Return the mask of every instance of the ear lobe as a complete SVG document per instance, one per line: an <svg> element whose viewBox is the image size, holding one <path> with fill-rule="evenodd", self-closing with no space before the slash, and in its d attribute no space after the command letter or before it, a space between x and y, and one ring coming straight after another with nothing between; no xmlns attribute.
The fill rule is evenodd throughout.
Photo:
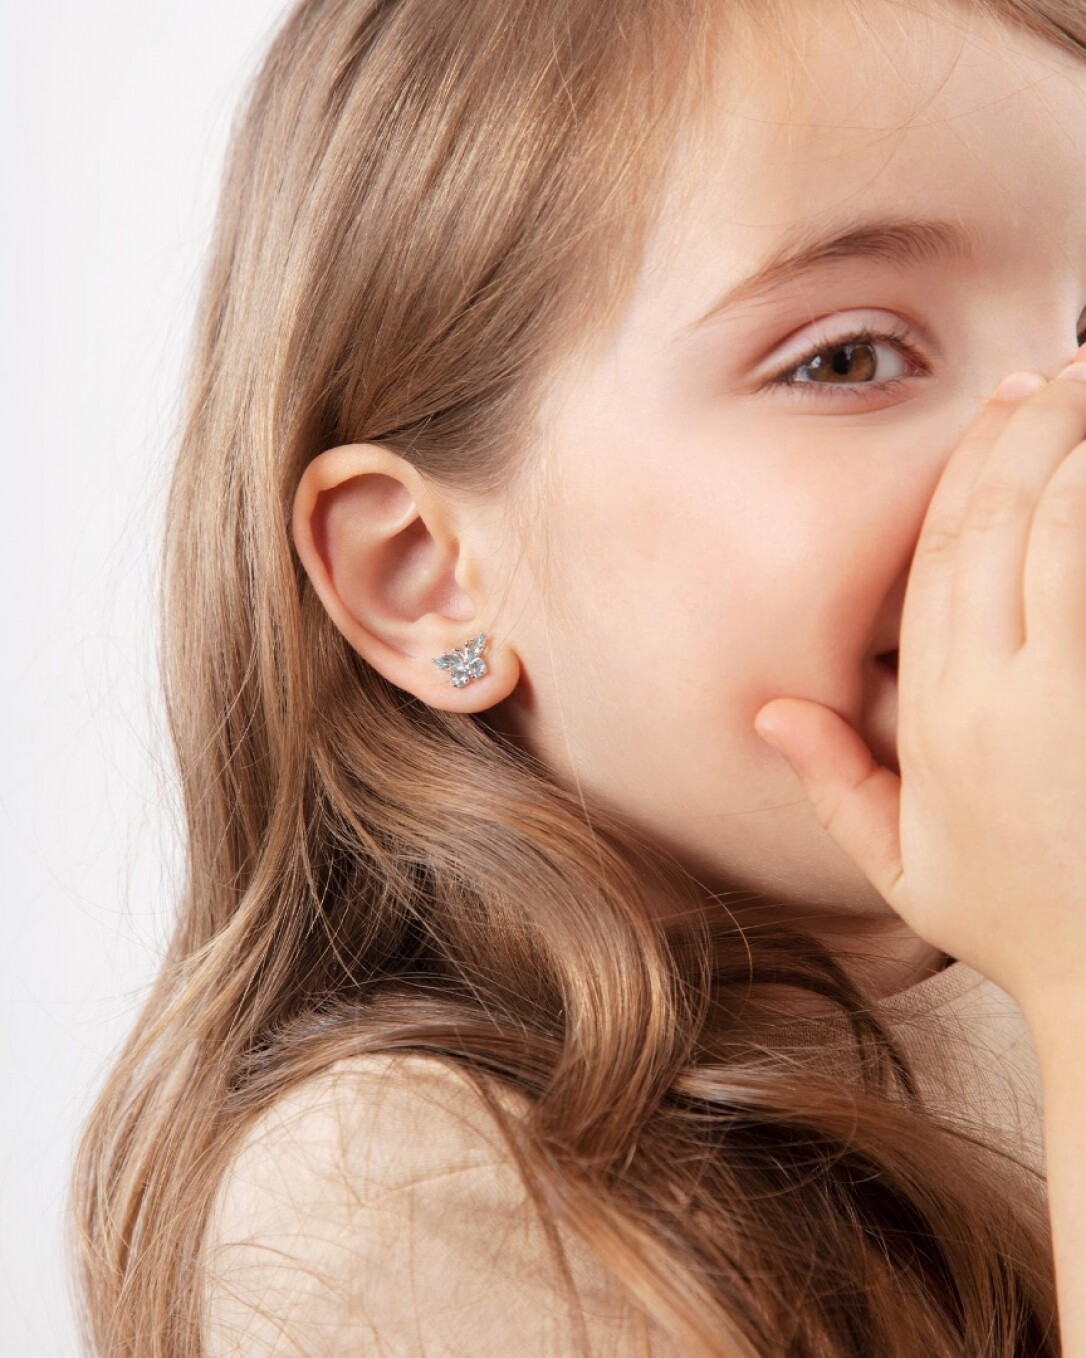
<svg viewBox="0 0 1086 1358"><path fill-rule="evenodd" d="M488 636L485 675L458 689L432 660L487 631L481 590L473 562L461 539L470 524L462 522L463 506L433 488L409 462L385 446L346 445L322 452L307 465L295 495L292 516L293 542L314 589L330 617L353 648L393 683L437 707L449 710L480 710L506 697L518 681L519 664L507 645L499 649Z"/></svg>

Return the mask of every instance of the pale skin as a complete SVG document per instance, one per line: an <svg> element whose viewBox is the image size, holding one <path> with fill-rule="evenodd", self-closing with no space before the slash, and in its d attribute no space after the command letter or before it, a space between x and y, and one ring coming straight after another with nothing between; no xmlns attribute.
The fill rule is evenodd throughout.
<svg viewBox="0 0 1086 1358"><path fill-rule="evenodd" d="M1066 1358L1086 1356L1086 1086L1082 1080L1086 1031L1086 709L1086 345L1050 384L1037 375L1024 396L1000 388L974 419L943 474L925 519L905 598L900 667L900 776L877 762L857 734L831 709L795 699L776 700L759 714L758 730L775 731L826 829L916 931L988 975L1016 999L1033 1032L1043 1084L1048 1188L1058 1282L1062 1351Z"/></svg>
<svg viewBox="0 0 1086 1358"><path fill-rule="evenodd" d="M1086 63L999 24L873 2L867 10L890 38L873 44L833 10L796 9L795 63L767 62L752 49L720 85L715 137L675 163L678 188L652 239L629 310L602 354L561 374L540 455L550 569L509 535L503 506L450 496L386 447L352 445L322 452L306 469L294 503L294 541L319 596L349 642L394 684L446 710L490 710L586 795L621 811L690 869L712 894L739 890L826 933L873 994L887 994L928 976L946 953L972 964L1015 997L1032 1028L1040 1060L1064 1354L1086 1358L1086 1113L1080 1054L1086 1029L1086 861L1079 832L1086 809L1086 381L1046 380L1034 396L988 400L1001 378L1017 369L1056 379L1086 329ZM844 219L936 219L968 230L971 253L907 261L841 256L691 330L720 294L748 276L789 228L821 229ZM485 630L487 676L457 690L431 659ZM898 339L841 351L863 324ZM754 727L764 708L778 728L783 759ZM899 648L899 681L875 658ZM786 369L795 385L770 385Z"/></svg>

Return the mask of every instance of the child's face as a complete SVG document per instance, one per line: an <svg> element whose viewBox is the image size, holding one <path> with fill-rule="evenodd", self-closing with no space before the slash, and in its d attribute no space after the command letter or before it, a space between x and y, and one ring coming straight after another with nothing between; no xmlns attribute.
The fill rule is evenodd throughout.
<svg viewBox="0 0 1086 1358"><path fill-rule="evenodd" d="M566 781L626 814L716 890L758 890L779 901L886 917L890 909L823 830L787 764L759 740L751 719L774 696L803 696L834 707L861 732L881 760L896 769L896 681L874 658L897 647L905 583L925 512L945 463L970 417L1003 375L1022 367L1053 375L1074 355L1086 318L1086 66L1042 42L951 10L927 16L878 0L866 7L873 38L837 10L797 3L791 54L732 50L707 143L674 166L687 200L675 199L650 246L633 302L603 359L567 373L549 407L547 553L555 578L508 612L509 631L530 682L499 709ZM865 223L933 219L972 240L972 251L913 247L907 254L844 253L697 324L699 318L798 230L807 238ZM864 326L902 336L914 359L892 338L841 349ZM770 386L770 377L788 368L801 386ZM833 344L816 368L794 365Z"/></svg>

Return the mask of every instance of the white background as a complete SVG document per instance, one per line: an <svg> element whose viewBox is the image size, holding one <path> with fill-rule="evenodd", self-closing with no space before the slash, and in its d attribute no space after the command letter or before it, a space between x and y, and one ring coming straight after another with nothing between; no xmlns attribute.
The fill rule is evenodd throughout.
<svg viewBox="0 0 1086 1358"><path fill-rule="evenodd" d="M37 0L7 7L0 20L0 121L7 188L0 192L2 458L0 707L0 1352L10 1358L72 1358L78 1351L62 1245L66 1182L76 1130L149 981L163 941L180 873L176 791L158 689L155 595L161 512L173 448L182 368L229 126L242 90L287 6L280 0L200 0L151 5L145 0Z"/></svg>

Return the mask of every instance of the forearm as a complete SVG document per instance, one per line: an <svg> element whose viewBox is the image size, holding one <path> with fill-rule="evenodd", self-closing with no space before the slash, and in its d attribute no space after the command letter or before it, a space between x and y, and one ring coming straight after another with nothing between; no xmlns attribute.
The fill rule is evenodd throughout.
<svg viewBox="0 0 1086 1358"><path fill-rule="evenodd" d="M1086 1358L1086 997L1065 1008L1053 1008L1053 1022L1031 1022L1042 1079L1048 1195L1053 1237L1063 1358Z"/></svg>

